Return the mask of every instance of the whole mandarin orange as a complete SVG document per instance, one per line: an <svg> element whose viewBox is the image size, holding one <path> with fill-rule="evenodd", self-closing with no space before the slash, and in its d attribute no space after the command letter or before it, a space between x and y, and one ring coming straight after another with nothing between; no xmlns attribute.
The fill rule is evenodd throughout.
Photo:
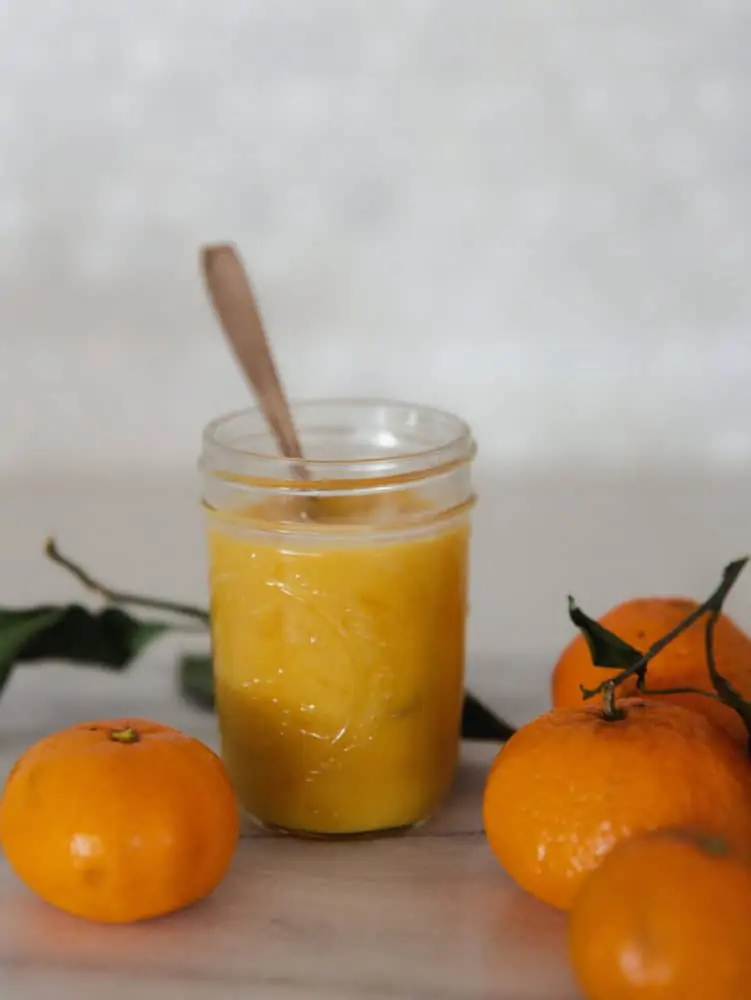
<svg viewBox="0 0 751 1000"><path fill-rule="evenodd" d="M610 721L599 707L553 709L520 728L499 752L486 778L483 806L484 826L491 849L511 877L523 888L551 905L567 910L583 879L619 841L634 834L669 825L695 825L722 836L741 849L751 849L751 761L735 741L703 715L661 700L625 699L616 703L622 718Z"/></svg>
<svg viewBox="0 0 751 1000"><path fill-rule="evenodd" d="M663 830L629 839L618 845L585 881L571 908L568 926L568 950L574 973L588 1000L746 1000L751 994L751 858L733 852L723 840L688 830Z"/></svg>
<svg viewBox="0 0 751 1000"><path fill-rule="evenodd" d="M143 719L116 719L79 724L52 734L33 745L18 759L7 778L0 803L0 842L10 867L27 886L47 902L74 915L101 922L124 923L155 917L180 909L208 895L226 874L239 838L239 813L233 788L219 756L201 742L173 728Z"/></svg>
<svg viewBox="0 0 751 1000"><path fill-rule="evenodd" d="M651 597L632 599L615 606L597 621L642 653L673 629L698 607L697 602L686 598ZM651 688L693 687L712 692L705 654L706 617L704 615L654 657L648 665L647 684ZM592 689L618 672L594 666L585 638L579 633L563 651L554 669L552 677L552 702L554 707L576 706L583 703L580 685ZM714 652L718 670L747 700L751 700L751 639L728 615L722 614L717 621L714 637ZM695 694L676 694L659 697L701 712L719 724L744 745L748 742L748 734L739 714L719 701ZM636 677L631 677L619 689L619 695L636 695Z"/></svg>

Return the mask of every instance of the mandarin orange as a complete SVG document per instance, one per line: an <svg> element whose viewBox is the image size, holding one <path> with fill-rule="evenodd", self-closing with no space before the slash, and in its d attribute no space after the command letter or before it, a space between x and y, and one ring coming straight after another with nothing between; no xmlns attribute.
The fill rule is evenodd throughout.
<svg viewBox="0 0 751 1000"><path fill-rule="evenodd" d="M726 733L701 714L662 700L624 699L616 703L620 718L607 719L599 706L553 709L520 728L500 750L487 776L483 804L484 826L491 848L504 868L523 888L556 907L567 909L584 878L618 842L635 834L668 825L693 825L725 837L738 848L751 850L751 763L744 750Z"/></svg>
<svg viewBox="0 0 751 1000"><path fill-rule="evenodd" d="M748 1000L751 988L751 857L733 852L723 840L686 829L667 829L631 838L616 846L582 885L571 910L568 925L568 949L574 973L588 1000Z"/></svg>
<svg viewBox="0 0 751 1000"><path fill-rule="evenodd" d="M10 867L27 886L47 902L74 915L102 922L130 922L162 915L192 904L210 893L225 875L233 856L239 837L239 813L233 788L218 755L202 743L169 726L140 719L118 719L79 724L53 734L34 744L18 759L7 778L0 803L0 842Z"/></svg>

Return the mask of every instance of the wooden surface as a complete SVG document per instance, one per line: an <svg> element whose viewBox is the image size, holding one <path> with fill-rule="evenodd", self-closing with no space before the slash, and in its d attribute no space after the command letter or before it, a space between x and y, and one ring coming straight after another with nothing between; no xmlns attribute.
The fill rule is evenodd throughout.
<svg viewBox="0 0 751 1000"><path fill-rule="evenodd" d="M243 838L230 875L211 899L178 915L145 925L119 928L93 926L57 912L32 897L0 862L0 998L31 1000L134 1000L254 1000L353 1000L382 997L397 1000L572 1000L577 996L565 960L562 916L518 891L495 862L481 833L480 796L485 770L496 748L467 744L452 798L429 825L404 838L360 843L314 843L257 835ZM574 592L586 609L598 614L615 600L648 590L709 594L725 562L751 548L746 522L751 503L751 479L662 475L656 478L550 477L527 482L490 484L481 494L473 580L469 676L471 686L516 723L548 705L547 679L556 654L571 632L564 613L565 593ZM39 555L44 535L55 532L62 547L113 584L188 600L205 600L200 529L191 484L71 482L7 484L0 496L0 605L83 598L78 587ZM178 726L216 746L215 719L181 703L175 692L176 653L203 637L161 640L125 675L54 665L19 669L0 700L0 777L24 748L44 734L76 721L118 714L149 716ZM732 606L742 624L751 625L751 580L740 582Z"/></svg>
<svg viewBox="0 0 751 1000"><path fill-rule="evenodd" d="M184 912L148 924L119 928L91 925L53 910L27 893L3 863L0 878L0 996L67 999L104 993L111 1000L255 997L273 1000L385 998L507 998L513 1000L575 997L564 957L561 916L517 891L489 853L481 828L479 801L484 771L493 749L468 746L452 800L435 820L410 836L369 842L325 843L257 835L243 837L230 875L210 899Z"/></svg>

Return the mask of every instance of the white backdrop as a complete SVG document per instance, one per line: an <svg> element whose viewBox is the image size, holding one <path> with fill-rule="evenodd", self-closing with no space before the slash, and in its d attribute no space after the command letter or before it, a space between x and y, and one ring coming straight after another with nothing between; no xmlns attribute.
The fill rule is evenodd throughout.
<svg viewBox="0 0 751 1000"><path fill-rule="evenodd" d="M448 405L474 422L485 463L524 468L566 462L744 465L751 457L751 118L751 24L746 0L505 0L214 0L210 3L171 0L1 0L0 5L0 386L0 473L182 471L193 468L201 425L217 412L244 404L245 391L206 305L196 271L196 250L202 240L236 239L250 265L292 395L379 393Z"/></svg>

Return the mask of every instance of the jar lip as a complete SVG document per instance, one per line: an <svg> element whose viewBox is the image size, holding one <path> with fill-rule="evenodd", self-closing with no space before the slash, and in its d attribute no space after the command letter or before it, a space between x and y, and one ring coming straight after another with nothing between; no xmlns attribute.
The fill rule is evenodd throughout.
<svg viewBox="0 0 751 1000"><path fill-rule="evenodd" d="M426 471L474 456L475 445L470 426L464 419L449 411L429 405L385 397L328 397L295 399L289 400L293 416L320 408L360 410L364 413L375 408L386 408L394 412L412 413L447 428L438 444L381 455L339 458L306 458L296 464L308 470L314 479L362 476L368 478L413 472ZM261 407L257 405L232 410L219 415L206 424L203 433L203 452L198 467L207 472L243 472L237 464L254 463L258 476L298 480L297 476L287 473L280 475L280 469L288 470L291 462L275 451L261 451L239 445L234 441L221 441L221 431L242 418L263 418Z"/></svg>

